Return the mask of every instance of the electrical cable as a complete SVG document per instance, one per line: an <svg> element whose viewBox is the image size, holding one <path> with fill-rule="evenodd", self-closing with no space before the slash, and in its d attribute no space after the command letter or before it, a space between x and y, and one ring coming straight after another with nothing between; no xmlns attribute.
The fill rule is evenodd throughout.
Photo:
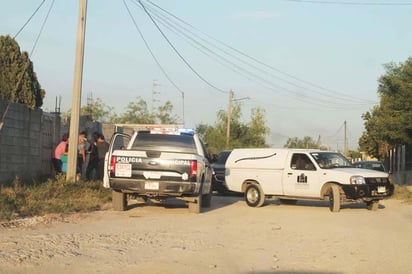
<svg viewBox="0 0 412 274"><path fill-rule="evenodd" d="M33 46L29 56L32 56L33 53L40 37L44 28L51 11L54 5L55 0L52 0L52 2L47 13L45 18L42 24L41 28Z"/></svg>
<svg viewBox="0 0 412 274"><path fill-rule="evenodd" d="M142 7L151 20L163 37L175 52L181 59L189 68L192 72L196 74L199 78L200 79L208 85L219 92L227 94L229 92L215 86L207 80L194 69L189 63L176 48L167 37L152 17L150 13L147 11L145 6L142 2L141 0L137 0Z"/></svg>
<svg viewBox="0 0 412 274"><path fill-rule="evenodd" d="M178 30L176 25L173 25L173 22L164 16L153 10L148 8L154 18L161 24L181 37L184 36L183 39L190 40L190 44L206 55L214 59L219 63L227 67L231 70L241 74L253 82L255 80L251 76L267 84L272 87L265 86L265 87L273 90L273 86L277 88L284 92L286 91L296 95L299 100L302 100L302 94L280 86L276 85L269 81L263 78L258 75L251 72L228 60L226 58L200 43L193 38L189 35ZM338 103L333 102L322 99L318 99L309 97L305 98L311 102L319 105L320 100L329 105ZM216 60L216 58L205 52L205 50L217 56L221 59L228 63L232 66L238 69L234 69L224 64L219 60ZM206 41L197 35L183 27L184 30L195 36L200 39L204 42L211 44L207 41ZM350 101L346 98L338 98L341 100ZM325 96L330 98L336 99L336 97L330 96ZM355 100L351 101L359 104L359 102ZM192 44L195 43L201 47L201 48ZM265 72L258 68L254 68L260 71ZM236 58L236 57L224 51L226 53ZM303 88L303 87L296 85L294 86ZM349 106L353 107L353 102ZM177 25L181 28L183 26ZM295 84L289 82L291 85ZM316 91L312 92L320 93Z"/></svg>
<svg viewBox="0 0 412 274"><path fill-rule="evenodd" d="M239 50L216 39L204 32L198 29L189 23L188 23L176 16L149 0L146 0L148 3L179 21L209 38L223 46L239 54L244 57L249 59L269 69L300 82L316 88L324 91L328 93L322 93L323 96L331 97L342 100L355 100L365 102L365 104L370 104L375 102L371 102L373 101L353 97L346 94L335 91L325 88L321 86L299 78L288 73L282 71L255 58ZM272 75L274 77L284 82L288 82L289 84L297 86L289 81L280 78ZM305 88L307 91L317 92L311 89ZM298 87L303 88L305 87L298 86ZM332 93L333 95L329 94Z"/></svg>
<svg viewBox="0 0 412 274"><path fill-rule="evenodd" d="M149 45L142 32L138 26L133 16L132 15L130 10L125 0L123 0L123 2L136 29L139 33L147 49L158 66L162 72L168 80L177 90L183 94L185 93L175 84L175 83L170 77L158 60L154 53L151 49Z"/></svg>
<svg viewBox="0 0 412 274"><path fill-rule="evenodd" d="M33 13L23 25L19 30L14 36L13 39L16 39L17 37L26 26L31 20L38 11L42 6L45 2L47 0L43 0L41 3Z"/></svg>

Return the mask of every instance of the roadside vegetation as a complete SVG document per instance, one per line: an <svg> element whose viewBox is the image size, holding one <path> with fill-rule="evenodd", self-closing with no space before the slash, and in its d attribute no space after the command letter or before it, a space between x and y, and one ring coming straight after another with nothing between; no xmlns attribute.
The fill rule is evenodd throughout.
<svg viewBox="0 0 412 274"><path fill-rule="evenodd" d="M111 192L103 187L101 181L90 181L68 182L63 177L55 179L49 179L41 183L34 182L29 185L24 185L18 180L14 180L10 186L4 186L0 188L0 222L23 218L38 216L43 216L47 214L66 214L97 211L104 209L107 204L111 202ZM400 200L408 204L412 204L412 193L407 186L396 185L394 194L392 198Z"/></svg>
<svg viewBox="0 0 412 274"><path fill-rule="evenodd" d="M404 200L404 202L408 204L412 204L412 188L410 185L409 187L404 185L395 185L395 189L394 193L392 197L393 199Z"/></svg>
<svg viewBox="0 0 412 274"><path fill-rule="evenodd" d="M102 209L104 205L111 201L111 192L103 187L101 181L90 181L68 182L62 177L55 179L49 179L41 183L33 182L29 184L23 184L16 178L10 186L4 186L0 187L0 221L4 221L27 217L42 216L46 214L57 213L61 214L96 211Z"/></svg>

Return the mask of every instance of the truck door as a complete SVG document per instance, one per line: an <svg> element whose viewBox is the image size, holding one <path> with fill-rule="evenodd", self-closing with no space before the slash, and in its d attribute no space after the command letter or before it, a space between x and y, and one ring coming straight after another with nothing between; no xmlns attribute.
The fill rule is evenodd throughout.
<svg viewBox="0 0 412 274"><path fill-rule="evenodd" d="M110 143L109 149L105 156L104 171L103 182L103 186L106 188L110 188L109 176L110 170L110 161L113 151L117 149L125 149L131 138L131 136L127 134L121 133L114 133L112 137Z"/></svg>
<svg viewBox="0 0 412 274"><path fill-rule="evenodd" d="M283 185L284 195L304 197L317 197L319 192L317 187L318 181L318 172L315 166L311 160L306 154L302 153L292 153L286 163L287 165L284 171Z"/></svg>

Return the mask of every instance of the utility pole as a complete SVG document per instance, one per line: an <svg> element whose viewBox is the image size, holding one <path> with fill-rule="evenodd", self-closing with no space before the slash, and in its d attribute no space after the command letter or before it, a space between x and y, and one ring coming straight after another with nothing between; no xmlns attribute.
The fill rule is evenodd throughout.
<svg viewBox="0 0 412 274"><path fill-rule="evenodd" d="M232 88L229 92L228 112L227 130L226 137L226 149L229 149L230 137L231 115L232 117L232 102L237 101L249 99L251 98L247 97L237 99L233 99L234 94L232 90Z"/></svg>
<svg viewBox="0 0 412 274"><path fill-rule="evenodd" d="M182 115L183 122L183 126L185 126L185 103L184 92L181 92L182 96L182 113L183 117Z"/></svg>
<svg viewBox="0 0 412 274"><path fill-rule="evenodd" d="M231 118L233 94L232 88L229 92L228 110L227 130L226 137L226 149L229 149L230 131Z"/></svg>
<svg viewBox="0 0 412 274"><path fill-rule="evenodd" d="M348 154L348 147L347 132L347 123L345 119L344 124L344 155L347 156Z"/></svg>
<svg viewBox="0 0 412 274"><path fill-rule="evenodd" d="M68 160L66 180L76 180L77 151L78 144L79 126L80 115L81 95L82 84L83 64L84 56L85 34L86 24L87 4L87 0L80 0L77 36L76 52L75 67L71 113L70 123L69 140Z"/></svg>
<svg viewBox="0 0 412 274"><path fill-rule="evenodd" d="M159 94L160 93L155 91L157 90L155 90L157 86L158 86L160 85L156 83L156 80L153 80L152 83L152 95L151 110L151 115L153 115L154 111L154 102L158 100L155 99L155 94Z"/></svg>

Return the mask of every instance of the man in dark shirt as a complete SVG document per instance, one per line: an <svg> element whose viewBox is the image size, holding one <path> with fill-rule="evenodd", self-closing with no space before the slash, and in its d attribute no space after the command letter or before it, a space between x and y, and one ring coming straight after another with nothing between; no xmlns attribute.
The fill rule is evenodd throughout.
<svg viewBox="0 0 412 274"><path fill-rule="evenodd" d="M89 151L89 159L86 171L86 179L88 180L92 180L97 178L98 155L97 150L97 141L99 135L101 135L97 132L94 132L93 135L92 140L88 141L90 142L88 153Z"/></svg>
<svg viewBox="0 0 412 274"><path fill-rule="evenodd" d="M98 160L97 169L97 179L99 180L103 180L104 172L104 163L106 151L107 153L109 149L109 144L106 142L103 134L100 134L97 139L97 144L96 142Z"/></svg>

